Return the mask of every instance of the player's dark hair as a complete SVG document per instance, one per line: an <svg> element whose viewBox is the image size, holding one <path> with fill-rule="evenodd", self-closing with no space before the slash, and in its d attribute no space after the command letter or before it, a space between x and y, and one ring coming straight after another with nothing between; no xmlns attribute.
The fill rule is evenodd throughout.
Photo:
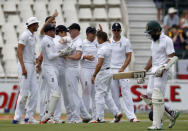
<svg viewBox="0 0 188 131"><path fill-rule="evenodd" d="M106 32L98 31L97 33L97 37L100 38L105 42L108 40L108 37Z"/></svg>
<svg viewBox="0 0 188 131"><path fill-rule="evenodd" d="M51 16L47 16L49 17L46 17L45 22L47 22L48 18L49 20Z"/></svg>

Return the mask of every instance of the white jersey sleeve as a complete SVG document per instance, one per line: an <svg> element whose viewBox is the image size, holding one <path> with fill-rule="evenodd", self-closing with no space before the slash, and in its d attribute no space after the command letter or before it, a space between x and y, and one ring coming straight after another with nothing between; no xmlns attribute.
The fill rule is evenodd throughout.
<svg viewBox="0 0 188 131"><path fill-rule="evenodd" d="M171 54L175 52L173 42L170 38L167 38L166 41L166 51L167 55Z"/></svg>
<svg viewBox="0 0 188 131"><path fill-rule="evenodd" d="M76 43L76 51L82 51L82 41L78 41L80 42Z"/></svg>
<svg viewBox="0 0 188 131"><path fill-rule="evenodd" d="M126 53L132 52L132 49L130 41L127 39L126 46Z"/></svg>
<svg viewBox="0 0 188 131"><path fill-rule="evenodd" d="M100 48L97 53L97 57L100 58L104 58L105 52L103 49L104 48Z"/></svg>
<svg viewBox="0 0 188 131"><path fill-rule="evenodd" d="M27 43L28 37L26 33L24 32L23 32L20 37L18 43L19 44L21 44L26 45Z"/></svg>

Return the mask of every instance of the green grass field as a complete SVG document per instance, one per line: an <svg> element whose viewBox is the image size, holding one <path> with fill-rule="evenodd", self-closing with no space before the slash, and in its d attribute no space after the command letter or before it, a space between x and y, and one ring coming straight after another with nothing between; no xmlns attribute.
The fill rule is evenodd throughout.
<svg viewBox="0 0 188 131"><path fill-rule="evenodd" d="M41 124L35 125L15 125L11 124L11 120L0 120L0 131L63 131L106 131L143 131L147 130L147 127L151 125L151 122L147 120L147 115L145 114L139 114L137 115L141 122L137 123L131 123L127 121L124 121L120 123L115 123L115 124L107 122L108 123L94 124L51 124L39 125ZM168 129L168 125L169 121L168 120L164 120L164 124L163 129L169 131L167 130L174 131L188 131L188 114L181 114L176 124L172 129ZM107 115L108 120L110 118L112 119L110 115Z"/></svg>

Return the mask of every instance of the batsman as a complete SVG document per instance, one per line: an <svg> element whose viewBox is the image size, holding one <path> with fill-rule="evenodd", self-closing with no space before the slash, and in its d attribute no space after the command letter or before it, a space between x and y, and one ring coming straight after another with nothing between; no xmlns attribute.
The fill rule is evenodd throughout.
<svg viewBox="0 0 188 131"><path fill-rule="evenodd" d="M176 120L179 115L179 112L172 110L168 105L164 104L165 90L167 82L167 78L169 73L169 68L170 68L169 64L173 61L175 57L174 54L174 50L173 41L161 31L162 29L160 25L157 21L149 21L146 26L146 31L145 31L152 41L151 46L151 56L148 62L145 67L146 72L150 70L155 74L150 76L149 77L147 92L147 96L141 96L144 101L148 104L152 104L153 108L153 122L152 126L148 127L148 130L157 130L162 129L162 119L164 112L170 120L169 128L172 128L175 124Z"/></svg>

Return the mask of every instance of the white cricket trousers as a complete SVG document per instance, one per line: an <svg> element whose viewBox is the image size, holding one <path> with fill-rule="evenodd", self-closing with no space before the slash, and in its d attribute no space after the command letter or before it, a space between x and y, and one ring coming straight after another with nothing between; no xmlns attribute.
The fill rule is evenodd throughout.
<svg viewBox="0 0 188 131"><path fill-rule="evenodd" d="M163 76L161 77L156 77L153 75L149 76L148 84L147 89L147 95L150 99L152 97L153 89L153 88L157 88L160 89L160 90L165 98L166 87L168 78L169 72L164 72ZM165 104L165 108L169 109L167 110L172 110L172 109L166 102Z"/></svg>
<svg viewBox="0 0 188 131"><path fill-rule="evenodd" d="M37 102L38 88L36 76L36 72L34 63L24 63L25 67L27 71L27 77L23 76L22 73L21 65L18 62L18 74L20 91L17 102L17 106L15 112L14 120L16 120L21 121L23 113L26 111L26 115L25 118L29 118L30 120L34 119L34 115L36 110Z"/></svg>
<svg viewBox="0 0 188 131"><path fill-rule="evenodd" d="M65 72L65 67L63 66L58 66L59 74L59 84L62 94L65 108L67 117L67 122L70 122L71 120L71 113L70 102L68 98L68 94L69 95L66 87ZM57 109L55 112L56 115L57 111Z"/></svg>
<svg viewBox="0 0 188 131"><path fill-rule="evenodd" d="M39 77L40 87L39 95L40 97L40 119L41 121L44 116L47 105L49 101L49 96L48 96L50 93L48 89L46 80L45 80L43 75L42 74L41 72L40 75L40 79ZM57 105L56 109L54 113L54 118L57 119L55 120L60 119L62 110L62 103L61 99L60 99Z"/></svg>
<svg viewBox="0 0 188 131"><path fill-rule="evenodd" d="M96 118L100 120L104 120L104 113L105 103L107 106L110 110L114 116L118 114L116 113L120 113L120 112L117 107L116 104L115 104L113 99L111 93L110 94L111 88L112 74L110 69L105 70L101 71L97 74L95 81L95 84L96 88L95 86L96 92L95 96L96 106Z"/></svg>
<svg viewBox="0 0 188 131"><path fill-rule="evenodd" d="M123 99L123 108L125 112L125 114L129 120L134 119L136 119L136 116L134 112L134 105L132 97L132 94L130 90L130 84L128 79L122 79L120 80L112 80L111 87L112 85L111 91L112 89L112 96L115 103L119 110L122 111L122 109L120 101L120 97L119 86L121 89L121 91ZM113 73L118 73L119 69L111 69L112 73L115 74Z"/></svg>
<svg viewBox="0 0 188 131"><path fill-rule="evenodd" d="M81 122L81 120L80 115L83 118L90 118L90 114L87 111L86 107L84 106L83 102L78 93L78 86L80 78L79 69L77 68L71 67L67 67L65 72L66 80L65 78L66 82L66 86L68 94L68 100L70 103L70 107L72 112L71 115L71 121L74 122Z"/></svg>
<svg viewBox="0 0 188 131"><path fill-rule="evenodd" d="M58 79L59 81L59 73L58 68L57 68L53 66L43 65L42 75L43 79L44 77L43 82L47 83L45 84L44 85L46 89L45 94L45 102L47 99L47 102L45 110L46 111L48 105L51 97L54 93L58 91L59 92L61 90L59 86ZM61 115L61 104L59 108L57 108L59 103L58 101L58 103L55 108L56 108L55 113L54 111L54 116L56 111L57 111L58 117L59 119ZM58 100L61 101L61 98Z"/></svg>
<svg viewBox="0 0 188 131"><path fill-rule="evenodd" d="M91 97L92 105L92 109L91 107L92 113L92 119L95 120L96 118L96 111L95 96L95 86L91 83L91 79L93 74L95 70L96 69L81 68L80 79L81 79L82 91L82 99L87 110L89 113L90 105L90 99Z"/></svg>

